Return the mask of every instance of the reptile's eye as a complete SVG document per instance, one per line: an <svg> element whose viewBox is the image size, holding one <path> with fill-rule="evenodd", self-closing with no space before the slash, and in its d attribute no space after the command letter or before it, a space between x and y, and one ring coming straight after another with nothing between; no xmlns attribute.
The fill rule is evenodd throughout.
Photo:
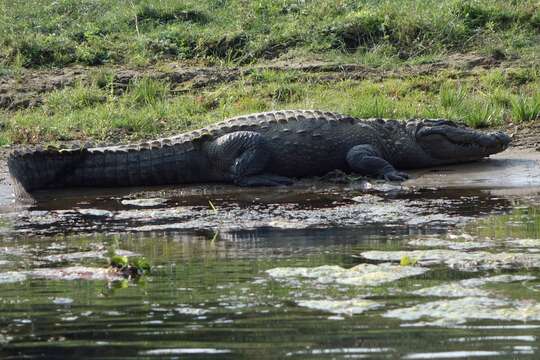
<svg viewBox="0 0 540 360"><path fill-rule="evenodd" d="M448 120L436 120L433 122L433 126L445 126L443 125L454 127L458 127L458 125L452 121Z"/></svg>
<svg viewBox="0 0 540 360"><path fill-rule="evenodd" d="M427 119L429 120L425 120L419 125L424 126L432 126L430 127L438 126L442 126L459 127L457 126L459 125L454 122L449 120L439 119L441 120L433 119Z"/></svg>

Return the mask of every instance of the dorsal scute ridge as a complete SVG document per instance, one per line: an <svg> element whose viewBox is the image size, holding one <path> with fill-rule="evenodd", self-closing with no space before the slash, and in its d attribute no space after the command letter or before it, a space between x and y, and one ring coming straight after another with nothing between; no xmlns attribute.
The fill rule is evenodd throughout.
<svg viewBox="0 0 540 360"><path fill-rule="evenodd" d="M63 154L81 151L98 152L112 152L117 151L128 152L175 146L185 143L209 141L230 132L237 131L247 131L261 129L267 129L274 124L285 125L292 122L305 121L325 121L336 125L341 122L353 123L360 121L360 119L334 112L321 110L277 110L244 115L230 118L218 123L212 124L206 127L170 137L121 145L97 146L91 143L54 146L49 146L44 149L39 146L32 148L25 148L17 147L12 152L13 157L22 157L28 154ZM362 120L366 122L372 122L389 130L395 129L401 126L394 126L398 123L404 126L414 120L400 121L375 118ZM189 144L186 148L192 149L194 144Z"/></svg>

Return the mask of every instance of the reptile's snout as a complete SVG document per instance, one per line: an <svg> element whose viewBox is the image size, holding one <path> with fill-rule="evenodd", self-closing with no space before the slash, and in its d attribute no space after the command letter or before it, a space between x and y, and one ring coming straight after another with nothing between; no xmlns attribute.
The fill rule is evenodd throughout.
<svg viewBox="0 0 540 360"><path fill-rule="evenodd" d="M508 147L512 140L510 136L505 133L501 132L497 132L495 135L495 137L496 137L503 148L504 149L506 149Z"/></svg>

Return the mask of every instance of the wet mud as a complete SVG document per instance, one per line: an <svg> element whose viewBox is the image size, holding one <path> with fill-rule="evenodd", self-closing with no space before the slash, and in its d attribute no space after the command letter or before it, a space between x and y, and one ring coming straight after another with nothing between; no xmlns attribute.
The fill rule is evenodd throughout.
<svg viewBox="0 0 540 360"><path fill-rule="evenodd" d="M514 197L540 192L540 152L514 149L480 162L441 168L424 169L411 172L413 178L403 183L391 183L368 179L345 177L300 180L292 186L272 188L243 188L220 184L198 185L184 185L162 188L74 189L37 192L31 202L21 202L14 199L8 183L0 186L0 210L3 219L0 231L6 234L43 234L91 232L107 232L111 233L136 232L197 231L212 235L259 229L300 229L358 227L369 225L397 226L414 228L458 225L477 217L511 209Z"/></svg>

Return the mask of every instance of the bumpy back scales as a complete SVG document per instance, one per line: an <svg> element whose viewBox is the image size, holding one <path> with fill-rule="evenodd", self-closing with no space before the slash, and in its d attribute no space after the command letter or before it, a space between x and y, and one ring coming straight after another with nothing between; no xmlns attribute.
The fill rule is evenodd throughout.
<svg viewBox="0 0 540 360"><path fill-rule="evenodd" d="M231 177L222 165L230 163L230 154L225 154L226 147L216 151L215 140L225 135L240 132L247 134L253 133L265 143L264 149L268 154L264 171L277 175L291 177L302 177L322 174L334 169L349 170L346 160L347 152L356 145L368 145L382 158L397 167L406 168L434 165L433 160L418 144L415 137L418 121L402 122L394 120L371 119L365 120L330 112L302 110L268 112L236 117L204 128L179 135L147 142L125 145L97 147L89 146L66 149L51 148L15 151L9 156L8 164L17 192L30 192L38 189L89 186L93 187L155 185L203 182L230 181Z"/></svg>
<svg viewBox="0 0 540 360"><path fill-rule="evenodd" d="M38 148L13 151L9 157L8 166L15 185L21 190L31 191L39 189L78 186L127 186L171 184L223 180L220 178L216 179L206 155L202 150L205 144L225 134L238 131L253 131L263 133L276 145L276 151L285 152L281 145L309 148L309 144L318 144L323 136L322 130L333 135L334 140L339 138L335 128L358 121L350 117L334 113L317 111L277 111L236 117L199 130L192 131L176 136L164 138L152 141L125 145L98 147L89 146L70 148ZM279 146L277 140L281 142Z"/></svg>

